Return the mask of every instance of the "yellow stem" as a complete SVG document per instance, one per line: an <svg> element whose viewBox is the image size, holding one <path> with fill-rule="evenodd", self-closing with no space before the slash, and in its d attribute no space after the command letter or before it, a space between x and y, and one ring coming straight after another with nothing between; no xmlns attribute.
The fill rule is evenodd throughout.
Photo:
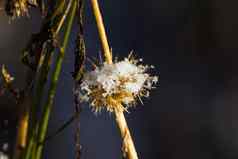
<svg viewBox="0 0 238 159"><path fill-rule="evenodd" d="M123 111L115 111L116 121L118 126L120 130L121 136L123 140L123 145L122 149L123 153L123 156L128 159L138 159L137 153L131 136L130 133L125 117L123 113Z"/></svg>
<svg viewBox="0 0 238 159"><path fill-rule="evenodd" d="M110 64L112 63L112 54L109 47L107 38L104 25L103 22L102 16L101 14L97 0L91 0L92 10L93 8L93 13L95 17L96 22L98 30L101 43L102 47L106 62Z"/></svg>
<svg viewBox="0 0 238 159"><path fill-rule="evenodd" d="M22 153L26 146L27 139L27 135L29 124L29 111L30 101L29 97L25 97L24 102L19 105L20 106L22 110L21 110L17 127L17 137L15 146L14 159L19 159Z"/></svg>
<svg viewBox="0 0 238 159"><path fill-rule="evenodd" d="M114 111L116 119L117 124L120 130L121 136L123 140L123 145L122 149L123 153L123 156L128 159L138 159L137 153L128 127L127 124L123 111ZM105 61L110 64L113 63L112 58L112 54L110 50L104 26L102 17L100 11L99 6L97 0L91 0L91 3L93 11L97 25L97 27L99 34L103 51L105 57Z"/></svg>

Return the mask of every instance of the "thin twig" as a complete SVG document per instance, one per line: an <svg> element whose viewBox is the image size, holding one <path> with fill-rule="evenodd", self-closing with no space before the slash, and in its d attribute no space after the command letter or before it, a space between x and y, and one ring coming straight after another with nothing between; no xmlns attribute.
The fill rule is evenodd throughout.
<svg viewBox="0 0 238 159"><path fill-rule="evenodd" d="M86 52L86 50L84 38L84 27L83 29L84 18L83 16L84 4L83 0L78 0L78 22L79 28L77 37L76 41L76 45L75 52L74 51L75 57L74 68L73 77L75 81L80 81L81 77L82 79L83 70L83 66L85 62Z"/></svg>
<svg viewBox="0 0 238 159"><path fill-rule="evenodd" d="M69 126L70 126L70 124L74 122L79 116L79 115L80 114L76 113L69 118L71 119L69 119L64 123L63 124L63 125L58 128L54 133L46 137L43 143L39 143L39 144L43 144L48 141L50 140L59 134Z"/></svg>
<svg viewBox="0 0 238 159"><path fill-rule="evenodd" d="M73 77L75 80L75 87L77 87L80 83L83 76L83 68L85 61L86 54L86 50L84 36L84 5L85 1L83 0L78 0L78 21L79 29L76 41L75 57L74 70ZM75 151L76 149L75 159L80 159L81 157L81 151L82 147L80 143L80 121L79 116L81 111L81 107L79 101L78 102L78 97L75 93L74 95L75 113L79 115L78 116L76 119L76 124L75 143Z"/></svg>

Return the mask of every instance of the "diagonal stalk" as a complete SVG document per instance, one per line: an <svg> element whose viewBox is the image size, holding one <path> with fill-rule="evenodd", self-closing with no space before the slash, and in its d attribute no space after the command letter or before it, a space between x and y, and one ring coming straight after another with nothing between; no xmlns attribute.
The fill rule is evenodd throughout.
<svg viewBox="0 0 238 159"><path fill-rule="evenodd" d="M123 152L123 156L128 159L138 159L137 153L128 127L127 124L123 111L117 111L113 112L115 113L116 122L120 131L122 139L123 139L123 146L122 148ZM98 30L104 55L105 57L105 61L110 64L113 63L112 58L112 54L109 48L109 44L108 43L106 34L103 22L102 16L100 12L99 6L97 0L91 0L91 3L93 11L97 25Z"/></svg>
<svg viewBox="0 0 238 159"><path fill-rule="evenodd" d="M37 71L36 75L38 78L36 77L36 93L34 94L32 108L31 107L32 116L31 121L32 119L31 128L29 131L29 139L25 154L24 159L30 159L30 156L32 152L32 148L34 144L34 141L37 130L38 129L36 125L37 115L37 105L38 107L43 95L43 92L46 81L50 67L50 61L52 54L53 48L49 50L46 48L44 48L42 53L46 55L41 55L40 61L39 62ZM45 45L49 45L48 43ZM46 51L46 53L43 52ZM39 76L38 74L39 72Z"/></svg>
<svg viewBox="0 0 238 159"><path fill-rule="evenodd" d="M72 27L75 15L77 6L77 1L75 0L73 2L71 13L69 17L69 20L67 24L65 34L63 43L62 48L61 48L56 60L56 65L51 78L49 92L43 112L42 119L40 122L39 128L37 141L38 143L42 143L45 139L46 134L49 120L50 115L53 105L53 103L56 91L56 88L61 70L62 64L66 49L69 39L70 34ZM41 159L42 152L43 148L43 144L38 144L36 148L36 159Z"/></svg>
<svg viewBox="0 0 238 159"><path fill-rule="evenodd" d="M59 23L58 18L62 13L64 9L65 4L65 0L61 0L57 3L55 2L51 2L51 6L56 6L52 12L48 12L47 16L44 20L43 25L40 32L37 36L39 45L42 45L43 48L40 54L35 50L35 56L40 55L40 60L39 58L37 72L33 74L37 76L29 81L35 81L35 88L33 100L31 104L31 111L29 108L25 114L23 111L19 124L18 132L19 140L23 143L20 145L25 145L26 139L26 135L27 133L27 144L26 148L22 147L21 151L25 150L23 154L16 153L15 157L16 156L20 156L24 159L31 159L34 152L33 147L35 147L35 142L36 134L38 129L38 125L36 124L37 116L36 110L39 105L42 98L43 94L44 87L47 80L48 73L50 68L51 55L52 55L54 50L53 39L57 36L59 32L62 27L62 25L65 20L65 13L61 18ZM58 23L56 26L56 31L53 31L56 23ZM30 122L30 129L26 130L29 124ZM49 34L53 32L53 36ZM32 40L31 46L34 42ZM28 115L31 115L30 119ZM32 86L27 86L30 88Z"/></svg>
<svg viewBox="0 0 238 159"><path fill-rule="evenodd" d="M102 47L106 62L110 64L112 63L112 54L110 50L106 34L105 28L104 26L102 17L99 7L97 0L91 0L91 4L92 6L93 12L96 22L99 35L99 36L101 43Z"/></svg>
<svg viewBox="0 0 238 159"><path fill-rule="evenodd" d="M34 95L34 99L32 107L32 119L31 129L29 135L27 148L25 152L24 159L29 159L34 158L36 145L36 141L37 133L39 126L39 125L36 120L37 120L36 115L36 108L38 104L39 106L43 95L44 86L47 80L48 72L49 72L51 63L50 63L53 52L55 47L53 45L53 40L51 39L52 40L46 42L46 47L44 48L40 58L36 75L39 77L36 77L36 94ZM49 21L54 21L59 14L61 14L62 10L65 5L65 1L61 0L58 4L56 10L51 13L49 13L45 20L44 25L50 25ZM53 33L53 38L57 38L56 37L59 33L65 20L66 14L67 16L68 12L67 10L67 13L64 13L57 25L56 29ZM70 9L71 3L67 6L66 10ZM53 29L53 26L49 26Z"/></svg>

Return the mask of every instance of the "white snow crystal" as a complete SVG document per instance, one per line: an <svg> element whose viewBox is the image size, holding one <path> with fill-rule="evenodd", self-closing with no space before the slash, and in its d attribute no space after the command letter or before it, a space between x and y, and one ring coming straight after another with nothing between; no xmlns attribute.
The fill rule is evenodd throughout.
<svg viewBox="0 0 238 159"><path fill-rule="evenodd" d="M157 83L159 77L151 76L146 72L150 67L142 65L138 65L137 62L143 60L133 61L126 58L124 60L111 64L104 63L103 65L90 72L85 73L84 77L80 86L79 97L82 101L86 101L90 102L92 107L94 107L94 110L99 111L105 106L109 111L114 111L116 107L125 109L133 103L135 103L137 97L146 96L150 93L147 91L151 90L153 85Z"/></svg>

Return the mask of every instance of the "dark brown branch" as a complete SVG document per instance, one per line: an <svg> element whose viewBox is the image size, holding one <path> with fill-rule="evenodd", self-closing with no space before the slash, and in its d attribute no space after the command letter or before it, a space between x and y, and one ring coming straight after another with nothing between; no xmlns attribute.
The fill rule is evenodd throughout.
<svg viewBox="0 0 238 159"><path fill-rule="evenodd" d="M78 0L78 21L79 29L76 41L75 58L74 70L73 77L75 80L75 84L76 90L79 85L83 76L83 66L85 62L86 50L84 38L84 0ZM75 113L79 115L76 119L76 131L75 138L76 142L75 143L76 155L75 159L80 159L81 157L81 149L82 147L80 143L80 121L79 116L81 109L80 103L79 103L77 94L74 94L75 108Z"/></svg>

